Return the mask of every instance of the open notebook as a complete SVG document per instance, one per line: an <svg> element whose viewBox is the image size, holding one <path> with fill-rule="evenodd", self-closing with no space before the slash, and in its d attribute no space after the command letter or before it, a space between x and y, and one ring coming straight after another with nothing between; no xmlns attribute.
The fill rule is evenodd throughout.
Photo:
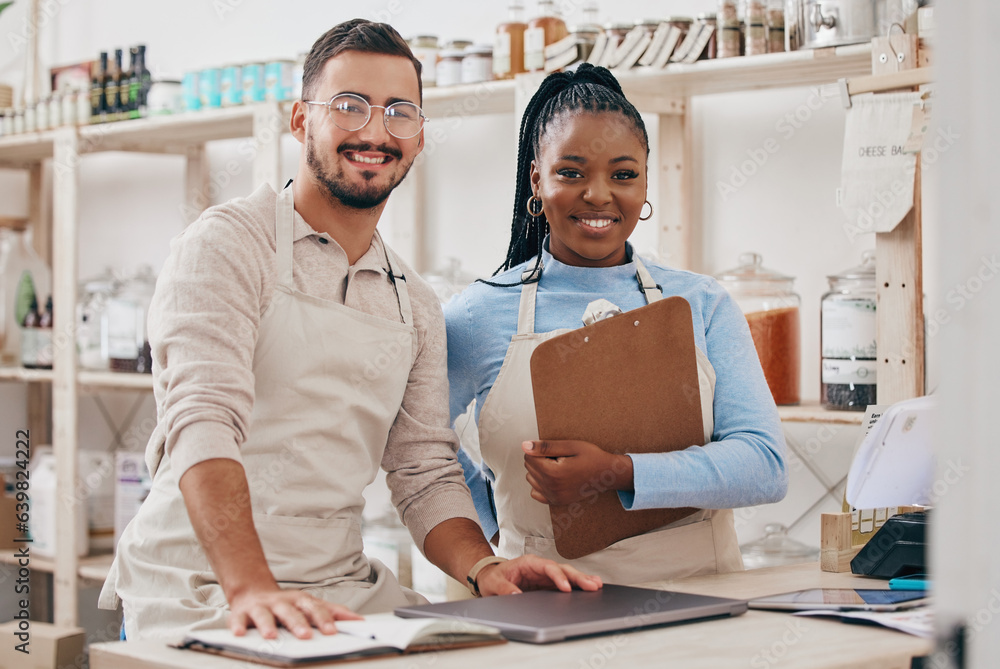
<svg viewBox="0 0 1000 669"><path fill-rule="evenodd" d="M404 619L388 614L376 614L359 621L337 621L338 634L324 635L315 630L311 639L298 639L287 630L281 628L277 639L264 639L256 629L249 630L245 636L238 637L226 628L191 632L178 647L217 654L279 667L295 667L321 662L358 659L368 657L461 648L505 642L498 628L459 620L433 619Z"/></svg>

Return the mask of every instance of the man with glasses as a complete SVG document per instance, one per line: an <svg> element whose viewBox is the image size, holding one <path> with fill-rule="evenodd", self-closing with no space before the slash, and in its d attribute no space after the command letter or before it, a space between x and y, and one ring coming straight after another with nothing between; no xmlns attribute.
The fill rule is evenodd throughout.
<svg viewBox="0 0 1000 669"><path fill-rule="evenodd" d="M504 594L540 587L597 589L601 581L534 555L502 562L485 542L456 456L456 439L448 424L444 320L434 292L380 240L376 227L390 192L402 181L423 145L419 64L397 32L387 25L355 20L334 27L315 43L305 62L302 100L293 105L290 130L303 147L295 180L278 194L265 184L248 197L212 207L175 240L157 286L149 317L158 423L147 448L153 489L122 537L100 604L110 608L123 601L123 635L132 638L175 637L194 629L228 626L238 635L255 626L265 638L275 638L278 625L300 637L336 631L334 621L418 601L420 596L401 588L388 568L364 555L360 531L364 489L383 466L397 511L427 558L480 595Z"/></svg>

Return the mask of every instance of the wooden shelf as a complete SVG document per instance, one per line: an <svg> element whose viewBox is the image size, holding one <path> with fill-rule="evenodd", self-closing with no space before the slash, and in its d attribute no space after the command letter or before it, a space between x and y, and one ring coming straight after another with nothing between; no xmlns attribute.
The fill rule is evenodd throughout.
<svg viewBox="0 0 1000 669"><path fill-rule="evenodd" d="M85 389L118 390L137 390L152 391L152 375L139 373L79 371L78 376L78 386Z"/></svg>
<svg viewBox="0 0 1000 669"><path fill-rule="evenodd" d="M107 577L114 555L110 553L79 557L78 568L78 574L81 579L96 582L103 582ZM53 573L55 568L55 561L50 558L41 557L36 555L30 555L30 569L46 573ZM18 561L13 550L1 550L0 555L0 564L18 566ZM31 544L24 544L29 547L29 553Z"/></svg>
<svg viewBox="0 0 1000 669"><path fill-rule="evenodd" d="M78 385L83 390L129 390L152 391L152 378L151 374L84 371L80 370L77 375ZM52 370L41 370L27 369L20 367L0 367L0 381L23 382L42 382L51 383L54 379L54 374Z"/></svg>
<svg viewBox="0 0 1000 669"><path fill-rule="evenodd" d="M782 422L810 422L844 424L860 425L865 415L865 411L851 411L829 410L816 403L808 403L792 406L778 406L778 412Z"/></svg>
<svg viewBox="0 0 1000 669"><path fill-rule="evenodd" d="M710 94L834 83L841 78L871 74L871 47L869 43L848 46L702 61L690 64L673 63L661 70L634 68L626 72L615 72L627 96L641 112L680 112L674 105L677 98ZM427 88L424 92L424 109L430 119L511 112L515 107L516 81L507 80L440 88ZM541 81L544 75L530 74L520 77Z"/></svg>
<svg viewBox="0 0 1000 669"><path fill-rule="evenodd" d="M0 167L7 168L23 168L53 156L54 136L51 131L37 133L29 133L13 136L0 137Z"/></svg>
<svg viewBox="0 0 1000 669"><path fill-rule="evenodd" d="M0 381L27 382L44 382L51 383L54 378L54 372L50 369L28 369L21 367L0 367Z"/></svg>

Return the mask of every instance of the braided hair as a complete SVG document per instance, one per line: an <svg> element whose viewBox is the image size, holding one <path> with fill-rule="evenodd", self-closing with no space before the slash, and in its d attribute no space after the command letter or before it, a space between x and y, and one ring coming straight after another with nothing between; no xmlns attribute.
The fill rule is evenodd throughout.
<svg viewBox="0 0 1000 669"><path fill-rule="evenodd" d="M536 256L535 270L540 265L544 239L550 228L543 214L536 218L528 214L526 206L532 194L530 179L531 164L540 151L541 141L549 125L562 114L579 111L592 113L615 112L622 114L640 136L648 155L649 143L645 125L637 109L626 99L618 82L608 69L583 63L573 72L554 73L546 77L527 105L523 115L520 128L510 243L504 263L494 272L493 277ZM500 284L480 279L485 284L500 287L522 285L523 279L513 284Z"/></svg>

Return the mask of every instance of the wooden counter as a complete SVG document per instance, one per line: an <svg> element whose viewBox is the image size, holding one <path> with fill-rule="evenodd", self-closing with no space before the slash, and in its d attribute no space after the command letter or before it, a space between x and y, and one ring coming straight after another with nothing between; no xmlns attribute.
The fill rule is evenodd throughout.
<svg viewBox="0 0 1000 669"><path fill-rule="evenodd" d="M933 642L882 627L846 624L832 619L798 617L783 613L752 610L738 617L671 626L627 634L613 634L548 645L513 643L489 647L368 660L363 663L364 669L465 669L469 667L507 667L521 669L528 666L565 667L573 669L602 669L606 667L681 667L685 669L722 669L733 667L756 669L877 669L910 669L911 658L930 654ZM672 590L745 599L811 587L887 587L886 581L820 571L818 562L644 585ZM168 647L159 642L96 643L89 648L91 669L186 669L196 666L200 669L247 669L252 664ZM333 663L313 666L346 666Z"/></svg>

